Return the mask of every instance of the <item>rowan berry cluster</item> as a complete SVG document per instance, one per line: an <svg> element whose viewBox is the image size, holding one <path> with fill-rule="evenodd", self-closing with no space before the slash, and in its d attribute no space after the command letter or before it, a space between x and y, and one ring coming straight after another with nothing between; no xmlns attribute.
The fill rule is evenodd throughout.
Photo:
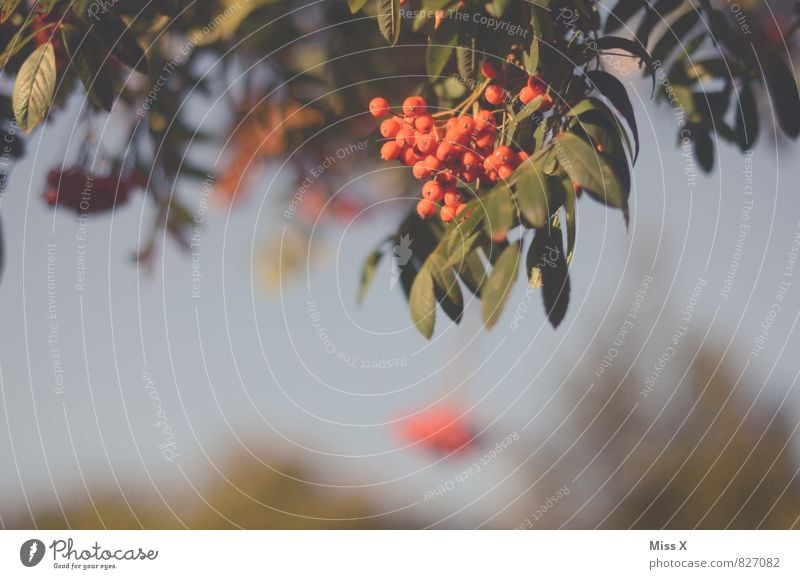
<svg viewBox="0 0 800 579"><path fill-rule="evenodd" d="M517 97L522 104L526 105L538 97L542 96L542 101L538 110L541 112L546 112L553 107L553 99L547 89L546 84L539 76L529 76L526 83L518 93ZM486 101L495 106L500 105L508 98L508 93L503 87L496 83L492 83L487 86L484 92L484 97ZM497 73L493 65L487 61L482 65L481 70L484 76L488 79L493 80L497 78Z"/></svg>
<svg viewBox="0 0 800 579"><path fill-rule="evenodd" d="M449 222L466 211L465 192L457 185L481 182L495 183L501 179L506 179L527 155L523 152L515 152L508 146L496 147L498 127L494 112L486 109L479 110L474 116L457 110L441 112L435 116L445 118L438 120L429 113L425 99L420 96L410 96L403 101L402 115L390 115L390 106L386 98L376 97L369 104L370 113L377 118L387 117L380 123L380 133L386 140L381 149L381 156L385 161L399 159L404 165L412 167L414 177L426 181L422 188L422 199L417 206L417 213L425 220L438 212L442 221Z"/></svg>
<svg viewBox="0 0 800 579"><path fill-rule="evenodd" d="M58 205L72 210L79 214L99 213L111 210L116 205L121 205L128 201L131 192L138 188L144 189L147 185L146 177L135 170L130 176L122 178L113 175L109 176L93 176L82 167L77 166L62 170L58 169L53 169L48 172L46 186L43 196L46 202L51 206Z"/></svg>

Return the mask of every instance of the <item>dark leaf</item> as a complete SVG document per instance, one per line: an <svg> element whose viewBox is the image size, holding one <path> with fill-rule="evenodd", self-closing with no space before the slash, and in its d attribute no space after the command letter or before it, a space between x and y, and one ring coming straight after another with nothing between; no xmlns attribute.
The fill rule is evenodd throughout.
<svg viewBox="0 0 800 579"><path fill-rule="evenodd" d="M434 284L432 275L428 267L423 266L416 276L411 287L409 299L409 306L412 319L416 327L426 338L430 339L434 331L435 319L436 297L434 293Z"/></svg>
<svg viewBox="0 0 800 579"><path fill-rule="evenodd" d="M789 67L783 59L777 57L765 67L766 82L772 99L780 126L786 135L792 138L797 138L800 133L800 99L796 80Z"/></svg>
<svg viewBox="0 0 800 579"><path fill-rule="evenodd" d="M454 322L459 323L463 314L463 295L457 279L451 266L448 265L444 259L434 253L429 259L429 263L427 265L430 269L434 283L434 290L437 300L445 312Z"/></svg>
<svg viewBox="0 0 800 579"><path fill-rule="evenodd" d="M507 246L500 255L483 289L481 298L483 318L487 328L493 327L499 318L518 274L520 255L520 243L514 243Z"/></svg>
<svg viewBox="0 0 800 579"><path fill-rule="evenodd" d="M754 94L749 83L745 83L741 88L739 92L739 105L737 109L735 133L737 142L742 151L752 148L755 143L758 136L759 128L759 117Z"/></svg>
<svg viewBox="0 0 800 579"><path fill-rule="evenodd" d="M616 78L612 75L603 71L592 71L587 74L589 78L594 85L609 101L625 119L630 129L634 139L635 147L633 158L634 164L638 158L639 148L639 142L638 129L634 112L626 90L623 84Z"/></svg>
<svg viewBox="0 0 800 579"><path fill-rule="evenodd" d="M622 24L628 21L640 10L646 5L642 0L619 0L606 18L604 29L605 32L612 32L620 28Z"/></svg>
<svg viewBox="0 0 800 579"><path fill-rule="evenodd" d="M563 250L563 242L561 228L552 222L549 226L538 230L530 247L527 259L531 278L531 285L535 287L541 286L543 290L543 298L546 315L554 328L558 326L565 317L569 301L570 285L566 257Z"/></svg>
<svg viewBox="0 0 800 579"><path fill-rule="evenodd" d="M399 39L400 31L400 4L399 0L377 0L378 11L377 16L379 29L384 38L391 44L395 45Z"/></svg>

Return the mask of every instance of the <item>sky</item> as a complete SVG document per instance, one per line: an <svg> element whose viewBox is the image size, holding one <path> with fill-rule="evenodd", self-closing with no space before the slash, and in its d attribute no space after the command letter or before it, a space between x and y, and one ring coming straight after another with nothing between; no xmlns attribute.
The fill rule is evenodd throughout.
<svg viewBox="0 0 800 579"><path fill-rule="evenodd" d="M557 330L547 324L539 298L518 283L497 326L489 333L481 326L479 305L471 302L459 327L440 315L433 340L427 342L413 329L401 289L393 286L390 264L384 260L363 306L356 303L361 262L396 223L392 210L317 235L320 258L275 297L264 293L257 256L269 235L292 235L282 210L286 203L281 180L252 194L230 213L210 207L204 220L195 257L167 241L151 275L130 259L152 221L151 207L139 196L113 214L81 223L71 212L53 212L39 197L47 170L62 161L74 119L70 109L28 143L31 155L12 170L1 204L6 261L0 291L0 396L0 517L6 519L27 508L70 501L107 486L138 485L169 494L201 493L210 471L224 469L233 451L264 455L269 468L283 469L288 461L303 465L305 481L322 489L365 491L379 512L407 512L469 524L486 519L528 484L516 469L573 409L577 366L598 367L638 296L656 321L641 332L645 340L618 345L663 389L674 388L684 364L658 369L660 357L691 357L697 340L735 352L752 400L773 401L795 418L800 272L795 270L800 213L796 195L800 174L795 147L764 126L759 144L749 157L723 144L713 174L690 177L692 163L677 146L677 125L670 111L648 103L647 87L636 82L634 100L642 148L634 173L630 226L626 232L621 213L607 210L584 195L578 206L578 244L571 270L572 297L567 317ZM479 427L488 447L514 433L521 437L469 483L431 506L423 500L426 492L449 480L475 458L436 459L406 445L392 434L397 419L438 402L457 406Z"/></svg>

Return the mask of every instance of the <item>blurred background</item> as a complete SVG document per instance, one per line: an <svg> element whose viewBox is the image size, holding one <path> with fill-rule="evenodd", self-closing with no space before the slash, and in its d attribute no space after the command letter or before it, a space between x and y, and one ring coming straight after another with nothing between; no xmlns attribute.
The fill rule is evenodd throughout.
<svg viewBox="0 0 800 579"><path fill-rule="evenodd" d="M515 286L502 317L490 332L482 326L479 303L468 304L460 326L441 318L430 343L413 328L394 262L379 263L371 292L358 304L361 264L410 206L403 169L383 165L381 173L352 171L352 177L316 180L354 202L331 205L310 195L292 205L298 176L279 163L267 163L233 204L226 201L224 180L199 181L181 191L194 224L184 249L159 232L147 246L155 210L143 196L87 221L44 204L39 196L48 171L86 144L76 130L84 97L75 97L27 142L27 154L10 172L1 198L6 261L0 291L0 527L20 528L800 528L800 395L798 391L800 206L796 193L800 172L795 145L766 122L757 145L747 154L719 141L714 172L702 175L676 144L677 123L670 109L651 105L649 80L626 76L639 126L642 152L633 171L630 223L585 196L578 203L579 234L572 271L570 309L558 330L549 325L539 298L521 282ZM191 110L200 131L213 133L230 124L229 103L207 100ZM378 157L379 145L370 130L342 142L344 163ZM231 160L200 150L215 168ZM138 261L131 257L144 246L157 257ZM113 141L116 119L97 129ZM772 116L767 101L760 114Z"/></svg>

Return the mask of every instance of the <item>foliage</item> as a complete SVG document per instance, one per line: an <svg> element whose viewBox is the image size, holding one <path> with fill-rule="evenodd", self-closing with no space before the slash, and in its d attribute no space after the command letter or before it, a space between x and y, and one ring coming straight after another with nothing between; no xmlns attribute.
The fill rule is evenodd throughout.
<svg viewBox="0 0 800 579"><path fill-rule="evenodd" d="M367 104L374 95L420 94L442 111L473 111L489 81L481 65L490 62L507 97L496 112L503 117L497 140L529 155L509 177L495 184L480 182L469 193L469 217L443 226L420 220L412 210L386 244L369 257L363 279L362 296L381 255L405 235L414 240L412 260L403 266L400 280L410 301L411 317L424 336L433 335L437 306L457 323L463 312L462 286L482 299L486 326L496 324L522 262L531 288L541 288L545 310L554 327L565 318L570 287L567 269L575 249L577 199L583 194L629 217L631 171L639 151L638 128L628 93L630 73L638 66L653 82L655 100L669 103L679 121L679 145L691 147L699 165L708 172L713 166L715 141L727 141L747 150L759 134L758 102L768 97L782 131L793 139L800 133L800 99L786 48L797 28L798 13L780 15L783 28L764 26L756 4L749 5L750 26L727 8L701 0L698 5L680 0L620 0L612 7L589 0L544 0L534 3L499 0L335 0L301 3L278 0L216 0L141 2L130 0L21 2L4 0L0 12L1 61L5 74L14 79L13 93L0 101L4 132L13 118L26 133L59 113L72 93L83 93L83 130L91 135L94 119L113 112L128 132L122 151L103 151L98 162L86 153L77 161L84 173L130 183L133 175L146 175L146 197L158 207L151 238L140 249L139 258L151 258L157 235L164 230L185 247L193 213L177 199L209 182L230 201L245 193L266 161L279 159L295 171L298 183L330 151L367 133ZM218 135L204 133L191 110L227 102L227 129ZM225 148L225 163L206 167L194 150L209 144ZM530 77L543 81L549 101L520 98ZM357 162L365 173L372 161L360 157L336 168L338 172ZM123 197L94 206L112 209ZM339 204L324 183L321 195Z"/></svg>

